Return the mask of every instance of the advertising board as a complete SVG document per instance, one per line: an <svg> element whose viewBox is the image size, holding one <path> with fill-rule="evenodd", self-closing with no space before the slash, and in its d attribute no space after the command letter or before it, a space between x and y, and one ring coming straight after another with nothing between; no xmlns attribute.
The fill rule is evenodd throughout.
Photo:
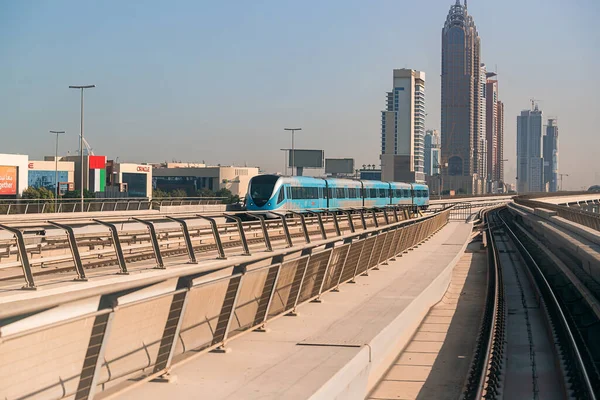
<svg viewBox="0 0 600 400"><path fill-rule="evenodd" d="M309 168L323 168L324 150L299 150L297 149L293 151L294 159L294 167ZM292 167L292 150L289 150L289 167Z"/></svg>
<svg viewBox="0 0 600 400"><path fill-rule="evenodd" d="M325 159L325 172L333 174L350 174L354 172L354 159L350 158L345 158L341 159Z"/></svg>
<svg viewBox="0 0 600 400"><path fill-rule="evenodd" d="M0 166L0 195L17 195L17 166Z"/></svg>

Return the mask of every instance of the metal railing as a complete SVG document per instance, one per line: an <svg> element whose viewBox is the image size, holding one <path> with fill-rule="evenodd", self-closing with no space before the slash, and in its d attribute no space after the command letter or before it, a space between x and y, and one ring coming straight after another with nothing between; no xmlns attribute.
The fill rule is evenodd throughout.
<svg viewBox="0 0 600 400"><path fill-rule="evenodd" d="M225 352L228 341L239 335L253 330L261 332L268 321L282 314L294 315L298 306L363 275L421 243L448 223L450 208L430 216L401 221L396 212L387 211L385 219L370 227L365 226L317 240L310 238L294 242L292 247L216 261L182 269L169 269L151 278L133 280L69 293L70 299L60 298L22 302L0 311L0 379L0 392L8 399L33 397L91 399L97 391L117 392L130 385L132 378L152 379L166 374L174 363L199 353L208 351ZM335 213L334 218L339 221L345 213ZM362 213L362 222L369 219ZM61 352L47 351L56 348Z"/></svg>
<svg viewBox="0 0 600 400"><path fill-rule="evenodd" d="M80 280L86 280L84 269L102 266L118 265L122 274L127 272L129 262L151 258L155 258L158 267L164 268L164 258L180 256L186 252L191 263L197 263L197 255L216 250L221 259L226 259L225 248L242 247L245 255L250 255L249 243L263 243L268 251L272 250L272 240L283 239L289 248L294 245L293 238L300 236L309 244L316 225L322 239L327 239L328 231L323 224L333 222L336 236L341 236L340 227L343 221L351 232L356 232L354 220L360 221L363 229L385 223L409 219L409 209L401 207L379 209L360 209L313 212L308 216L300 213L278 214L280 219L267 221L260 214L236 213L215 213L211 214L183 213L158 216L154 214L137 214L133 217L123 216L99 218L72 218L32 221L9 224L0 224L0 229L10 232L13 236L0 240L0 270L20 268L25 279L25 289L34 289L36 285L34 279L35 273L43 273L42 269L54 265L56 272L70 272L71 268L71 259ZM63 229L66 236L48 235L47 229ZM242 222L241 216L250 216L257 222ZM234 224L229 223L217 224L217 219L235 220ZM180 226L165 227L164 222L175 222ZM209 225L198 225L201 220L209 221ZM4 275L5 280L19 275ZM97 228L102 226L108 228L108 232ZM76 238L74 228L79 232ZM290 228L295 228L293 235ZM276 233L269 233L273 228Z"/></svg>
<svg viewBox="0 0 600 400"><path fill-rule="evenodd" d="M534 209L539 208L556 212L558 216L581 225L600 231L600 214L595 213L582 210L577 208L557 205L531 199L525 196L514 198L514 202L520 205Z"/></svg>
<svg viewBox="0 0 600 400"><path fill-rule="evenodd" d="M226 198L217 197L195 198L163 198L159 199L137 198L130 197L128 198L90 198L84 200L83 210L81 204L80 199L7 199L0 200L0 215L21 214L55 213L91 212L114 211L157 210L162 206L203 205L210 205L223 204Z"/></svg>

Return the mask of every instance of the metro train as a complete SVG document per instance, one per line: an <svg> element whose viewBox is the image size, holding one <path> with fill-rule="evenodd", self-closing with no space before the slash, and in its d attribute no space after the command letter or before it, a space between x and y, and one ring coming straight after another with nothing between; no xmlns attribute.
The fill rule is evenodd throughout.
<svg viewBox="0 0 600 400"><path fill-rule="evenodd" d="M415 209L426 209L429 204L429 190L427 185L414 183L406 183L345 179L325 179L306 177L289 177L265 174L253 177L250 181L245 203L247 211L267 211L288 210L299 211L315 209L363 207L381 207L389 205L402 205L411 206Z"/></svg>

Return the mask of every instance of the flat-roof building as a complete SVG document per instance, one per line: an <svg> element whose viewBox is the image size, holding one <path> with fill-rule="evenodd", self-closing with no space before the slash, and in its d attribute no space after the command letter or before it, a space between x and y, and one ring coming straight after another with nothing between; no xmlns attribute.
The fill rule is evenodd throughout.
<svg viewBox="0 0 600 400"><path fill-rule="evenodd" d="M173 168L155 168L152 172L152 184L153 188L169 192L175 190L180 189L185 190L188 196L195 196L203 189L207 189L215 192L224 188L230 190L232 194L242 197L246 195L249 182L251 178L259 174L259 169L255 167L221 166L189 167L182 167L178 166Z"/></svg>

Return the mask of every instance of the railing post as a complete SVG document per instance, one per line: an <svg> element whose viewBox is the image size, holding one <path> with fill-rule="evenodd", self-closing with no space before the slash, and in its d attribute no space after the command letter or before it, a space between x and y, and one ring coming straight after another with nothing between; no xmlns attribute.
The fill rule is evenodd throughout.
<svg viewBox="0 0 600 400"><path fill-rule="evenodd" d="M270 252L273 251L269 236L267 227L266 225L264 216L256 214L245 213L249 216L249 217L257 219L260 221L261 227L263 234L264 239L266 248L266 251Z"/></svg>
<svg viewBox="0 0 600 400"><path fill-rule="evenodd" d="M322 213L311 211L308 213L315 215L316 215L320 229L321 233L322 239L326 241L327 237L321 214Z"/></svg>
<svg viewBox="0 0 600 400"><path fill-rule="evenodd" d="M260 325L254 330L258 332L266 332L265 324L268 318L270 308L277 286L282 264L280 263L273 265L269 268L261 296L259 300L261 304L259 304L253 325ZM262 302L266 300L265 308L262 310ZM272 279L271 287L266 286ZM259 314L264 313L264 316Z"/></svg>
<svg viewBox="0 0 600 400"><path fill-rule="evenodd" d="M69 244L71 251L76 271L78 276L74 280L81 281L87 281L81 258L77 244L75 235L74 230L71 226L65 225L51 221L47 221L47 223L54 226L64 230L67 235Z"/></svg>
<svg viewBox="0 0 600 400"><path fill-rule="evenodd" d="M373 219L375 226L375 227L379 227L379 224L377 219L376 212L374 208L372 208L371 211Z"/></svg>
<svg viewBox="0 0 600 400"><path fill-rule="evenodd" d="M176 218L168 216L164 217L170 220L179 223L182 229L182 233L183 233L189 258L190 259L189 263L197 264L197 261L188 228L187 223L184 219Z"/></svg>
<svg viewBox="0 0 600 400"><path fill-rule="evenodd" d="M352 278L348 283L356 283L355 279L360 263L361 258L364 251L366 241L368 237L368 234L364 234L364 235L360 237L363 242L362 246L358 255L357 263L354 269L353 273ZM339 286L339 281L338 284Z"/></svg>
<svg viewBox="0 0 600 400"><path fill-rule="evenodd" d="M282 226L286 240L287 244L287 247L292 247L293 245L292 239L289 230L285 214L280 214L275 212L271 212L271 214L278 216L281 220L282 222Z"/></svg>
<svg viewBox="0 0 600 400"><path fill-rule="evenodd" d="M13 234L16 240L18 253L23 271L23 273L26 283L21 289L36 290L36 286L34 281L24 240L23 233L19 229L0 224L0 228L1 228Z"/></svg>
<svg viewBox="0 0 600 400"><path fill-rule="evenodd" d="M352 214L351 210L345 210L345 212L347 215L348 220L351 233L355 233L355 229L353 221Z"/></svg>
<svg viewBox="0 0 600 400"><path fill-rule="evenodd" d="M322 212L326 212L331 214L333 219L334 227L336 232L336 236L340 236L342 235L341 232L338 219L337 218L337 211L333 209L329 210L325 209L321 209Z"/></svg>
<svg viewBox="0 0 600 400"><path fill-rule="evenodd" d="M397 210L397 206L394 206L393 209L394 214L395 222L399 222L399 218Z"/></svg>
<svg viewBox="0 0 600 400"><path fill-rule="evenodd" d="M243 226L242 220L240 217L233 215L227 214L223 214L227 217L232 219L236 221L243 249L243 255L251 255L248 245Z"/></svg>
<svg viewBox="0 0 600 400"><path fill-rule="evenodd" d="M242 280L245 272L245 267L241 267L242 271L236 274L236 270L234 268L234 275L230 278L221 310L212 340L212 345L221 344L212 352L225 353L229 350L225 347L229 333L231 322L236 308L237 302L242 284Z"/></svg>
<svg viewBox="0 0 600 400"><path fill-rule="evenodd" d="M305 241L308 245L311 242L306 223L304 214L294 211L290 211L290 213L294 214L300 218L304 236L305 240Z"/></svg>
<svg viewBox="0 0 600 400"><path fill-rule="evenodd" d="M289 312L286 314L289 316L296 316L297 314L296 310L297 306L302 290L308 268L310 261L311 256L309 255L306 259L305 263L304 264L304 269L298 287L298 291L294 302L293 309Z"/></svg>
<svg viewBox="0 0 600 400"><path fill-rule="evenodd" d="M165 269L160 249L160 245L159 245L155 227L154 224L150 221L143 220L138 218L132 217L132 219L138 222L143 224L147 227L150 237L154 252L157 264L156 269Z"/></svg>
<svg viewBox="0 0 600 400"><path fill-rule="evenodd" d="M97 219L93 219L93 221L98 223L109 228L112 238L115 251L119 265L120 270L120 274L128 274L128 272L124 255L118 234L117 228L114 224L102 221Z"/></svg>
<svg viewBox="0 0 600 400"><path fill-rule="evenodd" d="M389 225L390 224L389 219L387 212L387 207L384 207L383 210L384 218L386 225Z"/></svg>
<svg viewBox="0 0 600 400"><path fill-rule="evenodd" d="M172 300L167 320L163 332L154 368L154 373L165 372L161 377L154 380L159 382L169 381L168 374L180 332L189 297L189 287L186 288L174 294ZM190 281L187 282L189 286Z"/></svg>
<svg viewBox="0 0 600 400"><path fill-rule="evenodd" d="M97 316L96 315L94 322L86 354L79 379L77 390L74 397L75 400L83 400L87 399L92 400L94 397L98 380L104 359L105 352L111 330L115 312L111 311Z"/></svg>
<svg viewBox="0 0 600 400"><path fill-rule="evenodd" d="M359 211L361 220L363 227L364 230L366 230L368 229L366 221L364 214L364 210L365 209L361 208L356 211Z"/></svg>
<svg viewBox="0 0 600 400"><path fill-rule="evenodd" d="M228 257L226 257L219 233L217 224L214 218L205 216L200 214L196 214L197 217L203 219L208 220L211 225L212 231L219 255L216 259L225 259Z"/></svg>

